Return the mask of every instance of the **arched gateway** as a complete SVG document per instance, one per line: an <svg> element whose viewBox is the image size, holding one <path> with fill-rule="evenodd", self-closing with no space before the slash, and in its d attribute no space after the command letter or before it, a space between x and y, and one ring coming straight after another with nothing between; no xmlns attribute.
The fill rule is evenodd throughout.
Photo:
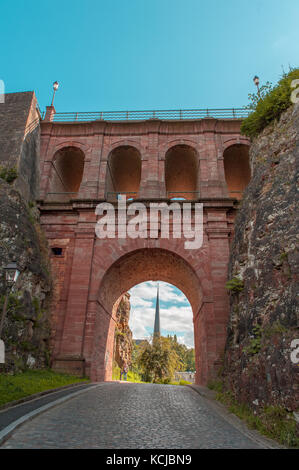
<svg viewBox="0 0 299 470"><path fill-rule="evenodd" d="M162 280L177 286L188 298L193 311L196 363L196 382L204 384L215 377L224 350L229 308L226 288L229 248L238 201L236 197L232 197L229 185L230 167L242 168L237 159L246 157L237 153L250 143L240 136L240 119L199 119L186 122L182 121L172 122L159 120L135 122L108 122L100 121L81 123L41 122L41 219L51 248L55 287L52 319L53 341L53 367L58 370L90 375L94 381L111 380L114 334L114 316L121 296L134 285L147 280ZM118 193L125 194L127 200L133 199L144 204L148 214L150 202L171 202L173 191L182 193L185 200L176 200L180 208L186 202L203 204L203 245L196 249L186 249L184 238L162 238L159 223L157 235L153 238L97 238L95 229L98 218L95 211L98 204L109 201L118 213ZM53 171L58 179L56 162L57 154L64 154L65 149L78 149L84 163L80 187L76 188L75 196L67 193L56 198L52 189ZM232 145L235 151L229 154L229 166L224 166L224 158ZM234 171L234 185L244 190L243 180L239 185ZM124 159L129 157L131 166L126 167ZM110 192L117 195L112 198L106 195ZM186 156L187 149L190 155L189 161ZM72 166L71 156L68 165Z"/></svg>

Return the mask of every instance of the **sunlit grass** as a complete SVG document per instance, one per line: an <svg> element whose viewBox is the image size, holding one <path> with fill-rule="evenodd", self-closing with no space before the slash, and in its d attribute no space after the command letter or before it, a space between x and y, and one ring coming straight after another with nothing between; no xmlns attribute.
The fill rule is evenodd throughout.
<svg viewBox="0 0 299 470"><path fill-rule="evenodd" d="M31 395L37 393L75 383L88 381L88 378L81 378L67 374L57 373L49 369L45 370L32 370L14 375L4 374L0 374L0 406L12 401L20 399Z"/></svg>

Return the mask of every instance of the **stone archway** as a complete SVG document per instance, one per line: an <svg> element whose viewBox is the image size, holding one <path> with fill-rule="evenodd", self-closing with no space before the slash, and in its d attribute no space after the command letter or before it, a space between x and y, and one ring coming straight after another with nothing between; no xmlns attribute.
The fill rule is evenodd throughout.
<svg viewBox="0 0 299 470"><path fill-rule="evenodd" d="M199 177L198 172L198 158L197 151L189 145L179 144L168 149L165 156L165 184L167 197L172 198L195 199L198 197L198 181Z"/></svg>
<svg viewBox="0 0 299 470"><path fill-rule="evenodd" d="M250 180L251 176L251 171L249 161L249 145L243 144L233 144L225 149L223 154L224 164L225 177L229 194L229 196L237 199L241 199L244 191Z"/></svg>
<svg viewBox="0 0 299 470"><path fill-rule="evenodd" d="M174 252L158 248L146 248L134 251L116 261L107 271L102 280L98 295L98 303L94 331L94 337L93 352L91 360L91 378L96 381L111 380L115 322L114 318L120 297L133 286L142 282L150 280L160 280L171 283L180 289L186 296L190 302L194 318L201 307L203 295L199 278L189 263ZM197 362L197 367L205 368L204 357L200 360L201 355L206 357L199 336L195 334L195 346Z"/></svg>
<svg viewBox="0 0 299 470"><path fill-rule="evenodd" d="M127 198L135 198L137 195L139 190L141 175L141 156L139 150L131 145L122 145L113 149L109 155L107 162L107 167L105 189L106 199L111 200L117 200L117 194L125 194Z"/></svg>
<svg viewBox="0 0 299 470"><path fill-rule="evenodd" d="M85 158L85 154L80 148L72 146L65 146L58 150L55 154L52 161L52 170L49 185L49 196L57 200L63 200L69 197L75 197L79 191L83 176Z"/></svg>

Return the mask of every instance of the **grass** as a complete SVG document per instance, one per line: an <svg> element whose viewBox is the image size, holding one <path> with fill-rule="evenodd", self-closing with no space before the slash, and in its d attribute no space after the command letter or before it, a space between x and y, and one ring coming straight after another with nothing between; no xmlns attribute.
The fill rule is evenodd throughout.
<svg viewBox="0 0 299 470"><path fill-rule="evenodd" d="M172 381L168 383L171 385L188 385L192 383L190 382L185 380L182 380L178 381Z"/></svg>
<svg viewBox="0 0 299 470"><path fill-rule="evenodd" d="M216 399L228 407L228 410L246 422L249 428L255 429L265 436L278 441L282 445L293 448L299 448L299 437L296 428L296 422L292 414L280 406L266 406L261 409L255 414L251 408L246 404L240 403L236 400L231 392L227 391L223 391L223 386L220 381L216 381L208 385L209 388L217 392Z"/></svg>
<svg viewBox="0 0 299 470"><path fill-rule="evenodd" d="M4 374L0 374L0 406L12 401L16 400L50 389L52 389L79 382L87 381L87 378L81 378L67 374L57 373L49 369L44 370L32 370L14 375Z"/></svg>
<svg viewBox="0 0 299 470"><path fill-rule="evenodd" d="M129 370L127 374L127 381L137 383L146 383L142 381L140 375ZM118 366L114 365L113 367L112 376L112 380L120 380L120 369Z"/></svg>
<svg viewBox="0 0 299 470"><path fill-rule="evenodd" d="M133 371L128 371L127 377L127 381L137 383L148 383L143 381L142 382L141 376L137 373L131 372ZM114 363L112 374L112 380L120 380L120 368L116 365ZM167 384L172 385L185 385L190 384L192 383L184 380L179 380L181 381L175 381L167 382Z"/></svg>

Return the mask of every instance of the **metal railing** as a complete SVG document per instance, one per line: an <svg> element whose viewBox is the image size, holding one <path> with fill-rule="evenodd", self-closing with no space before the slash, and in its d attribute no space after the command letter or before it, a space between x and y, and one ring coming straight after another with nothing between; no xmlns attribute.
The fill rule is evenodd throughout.
<svg viewBox="0 0 299 470"><path fill-rule="evenodd" d="M54 117L54 122L81 122L101 120L102 121L127 121L150 120L189 120L210 118L219 119L242 119L247 117L249 113L248 109L240 108L232 108L228 109L199 109L177 110L165 110L131 111L113 111L91 112L66 112L56 113Z"/></svg>

